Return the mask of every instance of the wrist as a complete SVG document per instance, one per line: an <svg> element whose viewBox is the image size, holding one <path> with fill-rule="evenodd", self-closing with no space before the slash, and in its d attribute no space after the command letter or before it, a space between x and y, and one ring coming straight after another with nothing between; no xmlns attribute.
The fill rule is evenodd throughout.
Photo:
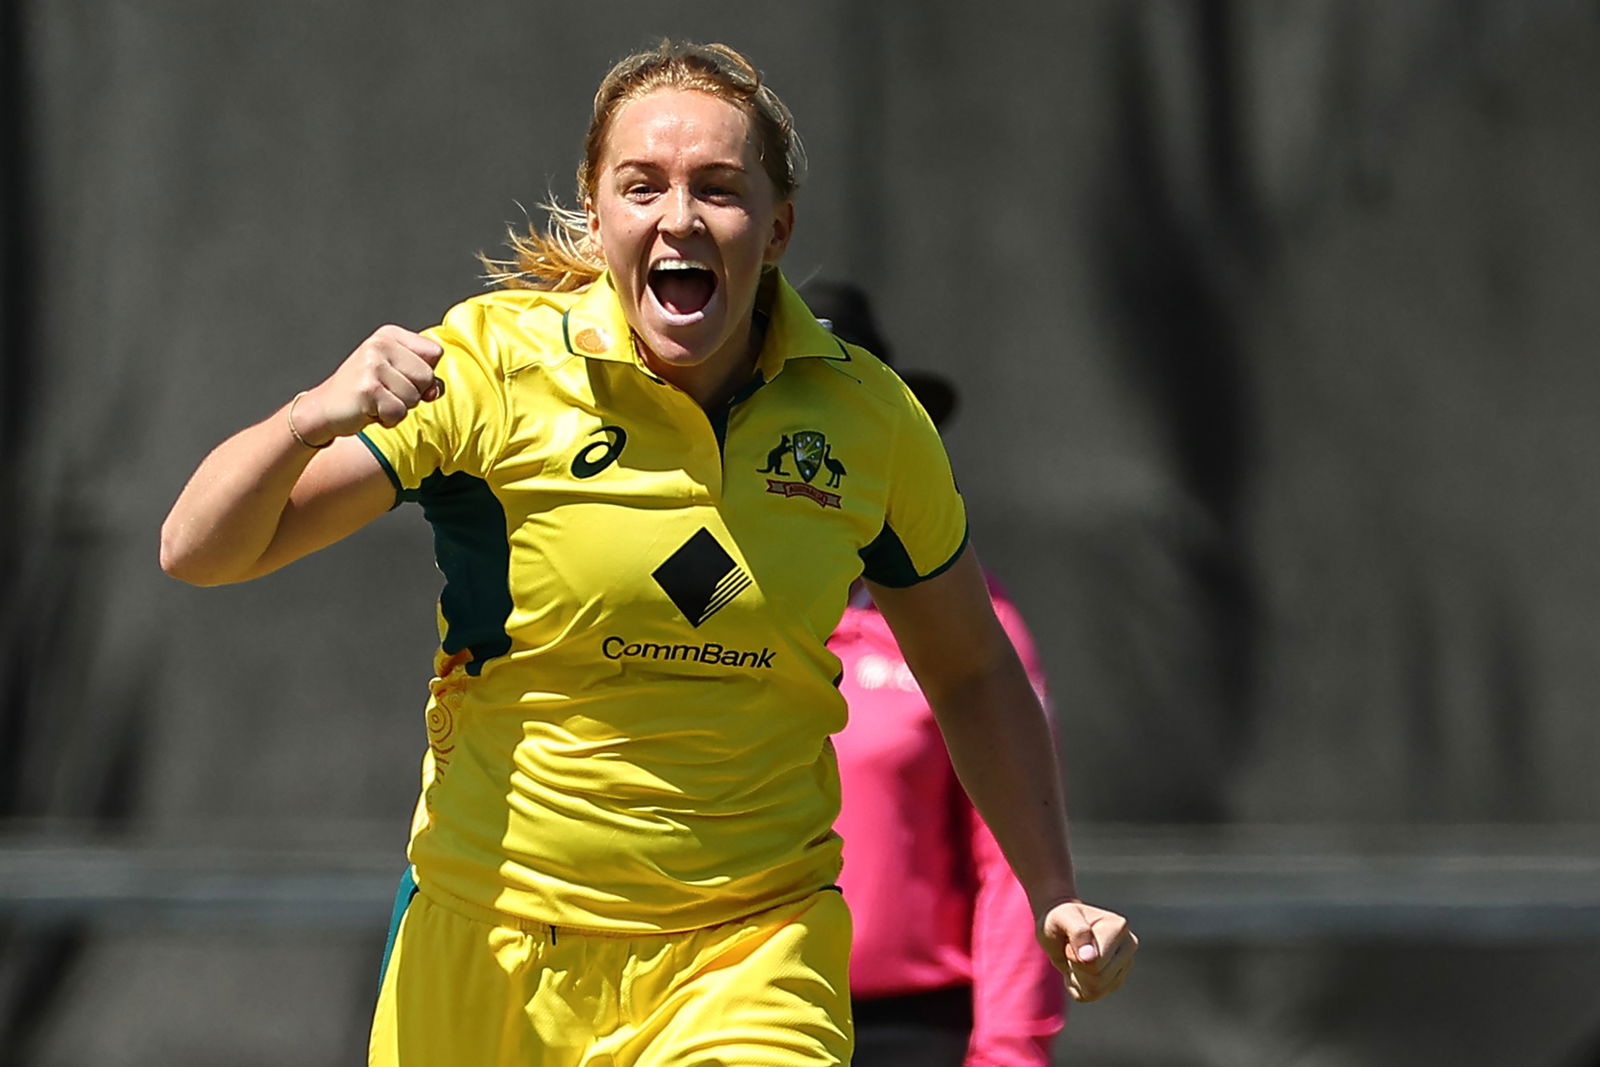
<svg viewBox="0 0 1600 1067"><path fill-rule="evenodd" d="M1059 883L1050 887L1046 892L1030 893L1029 896L1036 918L1041 920L1055 908L1063 904L1082 903L1082 899L1074 882L1069 882L1063 884Z"/></svg>
<svg viewBox="0 0 1600 1067"><path fill-rule="evenodd" d="M285 413L285 420L290 435L301 445L314 450L320 450L329 446L337 435L329 436L325 439L319 440L320 434L314 427L310 428L306 426L303 414L299 422L297 422L297 412L303 399L307 397L309 390L302 390L291 399Z"/></svg>

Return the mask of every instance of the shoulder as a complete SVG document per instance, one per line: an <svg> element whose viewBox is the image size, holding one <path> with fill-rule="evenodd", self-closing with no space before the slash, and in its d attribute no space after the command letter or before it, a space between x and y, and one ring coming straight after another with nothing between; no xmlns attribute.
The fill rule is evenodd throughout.
<svg viewBox="0 0 1600 1067"><path fill-rule="evenodd" d="M807 398L892 418L914 416L920 409L909 389L889 367L873 353L834 334L824 319L820 321L782 274L774 274L764 291L770 316L767 348L763 353L763 362L781 357L780 378L788 378L793 385L802 386ZM762 367L770 375L771 367Z"/></svg>
<svg viewBox="0 0 1600 1067"><path fill-rule="evenodd" d="M835 399L895 421L917 419L921 409L910 390L894 371L868 350L835 338L838 354L791 361L786 369L799 369L799 376L826 388Z"/></svg>
<svg viewBox="0 0 1600 1067"><path fill-rule="evenodd" d="M471 350L478 358L506 375L531 365L547 365L564 361L572 355L565 334L566 314L581 294L521 289L501 289L477 295L455 304L444 314L439 327L442 342Z"/></svg>

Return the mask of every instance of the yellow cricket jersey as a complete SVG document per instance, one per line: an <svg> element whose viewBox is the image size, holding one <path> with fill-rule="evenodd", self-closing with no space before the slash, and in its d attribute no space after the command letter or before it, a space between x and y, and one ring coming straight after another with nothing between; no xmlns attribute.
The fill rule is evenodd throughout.
<svg viewBox="0 0 1600 1067"><path fill-rule="evenodd" d="M828 735L843 727L846 707L835 686L840 664L825 646L857 575L897 587L940 573L965 547L966 517L938 434L904 384L876 358L831 336L775 270L761 287L767 328L755 378L723 410L711 413L644 367L607 276L580 293L500 290L457 304L430 333L446 349L436 371L447 391L391 429L371 426L361 436L393 478L402 500L418 500L432 526L444 584L439 603L440 646L426 717L430 743L409 853L422 891L468 911L606 931L677 931L707 926L798 899L835 880L839 864L837 771Z"/></svg>

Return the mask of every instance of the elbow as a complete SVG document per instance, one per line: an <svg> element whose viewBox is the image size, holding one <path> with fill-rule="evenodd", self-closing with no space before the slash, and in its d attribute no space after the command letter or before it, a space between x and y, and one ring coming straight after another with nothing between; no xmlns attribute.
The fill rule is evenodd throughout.
<svg viewBox="0 0 1600 1067"><path fill-rule="evenodd" d="M162 571L170 577L187 581L185 565L186 557L178 538L172 528L170 517L163 525L160 532L159 561Z"/></svg>
<svg viewBox="0 0 1600 1067"><path fill-rule="evenodd" d="M194 546L185 539L170 520L162 526L159 553L160 566L164 573L173 578L198 587L209 587L224 584L229 580L212 572L205 567Z"/></svg>
<svg viewBox="0 0 1600 1067"><path fill-rule="evenodd" d="M173 578L197 586L205 586L213 583L208 582L205 576L195 569L191 560L180 548L163 536L160 548L160 566L164 573Z"/></svg>
<svg viewBox="0 0 1600 1067"><path fill-rule="evenodd" d="M164 553L161 560L161 569L170 577L197 587L207 587L218 583L208 580L206 576L187 568L184 562L180 560L171 560Z"/></svg>

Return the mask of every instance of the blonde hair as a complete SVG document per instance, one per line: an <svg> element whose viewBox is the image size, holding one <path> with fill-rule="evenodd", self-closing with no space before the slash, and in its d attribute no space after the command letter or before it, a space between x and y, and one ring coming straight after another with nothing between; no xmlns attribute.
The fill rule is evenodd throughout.
<svg viewBox="0 0 1600 1067"><path fill-rule="evenodd" d="M790 112L747 58L725 44L663 41L652 50L631 55L614 65L602 80L594 98L592 117L576 179L579 197L588 202L594 198L600 161L615 115L623 104L662 89L701 91L731 103L748 115L763 169L772 182L779 201L791 200L799 186L805 166L804 151ZM589 236L585 211L562 206L553 194L541 204L548 218L543 231L530 222L525 232L510 231L508 242L513 254L508 260L495 260L479 254L491 281L504 287L568 291L591 284L605 268L605 261Z"/></svg>

